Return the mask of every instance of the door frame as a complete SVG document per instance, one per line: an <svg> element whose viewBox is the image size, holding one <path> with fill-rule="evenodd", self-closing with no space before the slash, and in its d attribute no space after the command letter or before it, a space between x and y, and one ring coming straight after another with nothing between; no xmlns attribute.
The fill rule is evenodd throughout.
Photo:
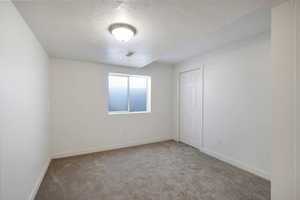
<svg viewBox="0 0 300 200"><path fill-rule="evenodd" d="M204 149L204 82L205 84L204 77L204 65L202 65L199 67L191 68L187 70L180 71L178 74L177 81L177 108L178 112L177 119L178 123L177 124L177 141L180 142L181 130L181 75L189 72L201 70L202 91L202 96L201 103L202 101L201 110L201 118L202 116L201 122L200 137L201 139L199 149L200 150Z"/></svg>

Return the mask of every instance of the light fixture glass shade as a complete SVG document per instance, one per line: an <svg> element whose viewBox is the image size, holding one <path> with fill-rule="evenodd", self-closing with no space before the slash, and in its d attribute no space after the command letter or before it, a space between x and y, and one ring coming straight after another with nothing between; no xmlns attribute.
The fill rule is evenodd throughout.
<svg viewBox="0 0 300 200"><path fill-rule="evenodd" d="M112 24L109 28L109 30L116 40L123 42L126 42L132 39L136 33L136 29L132 26L131 25L118 23L119 24Z"/></svg>

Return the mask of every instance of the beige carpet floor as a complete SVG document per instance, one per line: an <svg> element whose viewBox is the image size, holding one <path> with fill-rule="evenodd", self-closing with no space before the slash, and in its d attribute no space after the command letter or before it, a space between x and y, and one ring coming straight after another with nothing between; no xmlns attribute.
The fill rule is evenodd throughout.
<svg viewBox="0 0 300 200"><path fill-rule="evenodd" d="M270 182L204 154L195 149L185 144L170 141L128 148L73 157L53 160L43 181L36 197L36 200L270 200Z"/></svg>

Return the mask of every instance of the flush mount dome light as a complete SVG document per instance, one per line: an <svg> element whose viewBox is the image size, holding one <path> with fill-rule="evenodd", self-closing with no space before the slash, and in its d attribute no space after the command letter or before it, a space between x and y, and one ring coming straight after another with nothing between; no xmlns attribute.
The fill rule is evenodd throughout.
<svg viewBox="0 0 300 200"><path fill-rule="evenodd" d="M124 42L126 42L130 40L134 37L137 32L136 28L131 25L123 23L116 23L111 25L110 25L108 29L109 29L110 33L114 36L115 39Z"/></svg>

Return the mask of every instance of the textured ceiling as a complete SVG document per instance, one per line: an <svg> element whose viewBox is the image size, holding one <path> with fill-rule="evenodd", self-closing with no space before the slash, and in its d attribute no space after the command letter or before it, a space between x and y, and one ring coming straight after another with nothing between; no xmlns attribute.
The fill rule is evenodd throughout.
<svg viewBox="0 0 300 200"><path fill-rule="evenodd" d="M275 0L29 0L14 1L14 3L51 57L57 57L136 67L142 67L154 61L161 61L175 63L192 56L209 50L225 43L267 30L270 23L270 14L269 10L273 4L279 2ZM107 29L109 25L116 22L122 22L132 24L139 30L135 38L127 43L118 42L111 36ZM136 52L133 56L128 58L126 54L130 51Z"/></svg>

